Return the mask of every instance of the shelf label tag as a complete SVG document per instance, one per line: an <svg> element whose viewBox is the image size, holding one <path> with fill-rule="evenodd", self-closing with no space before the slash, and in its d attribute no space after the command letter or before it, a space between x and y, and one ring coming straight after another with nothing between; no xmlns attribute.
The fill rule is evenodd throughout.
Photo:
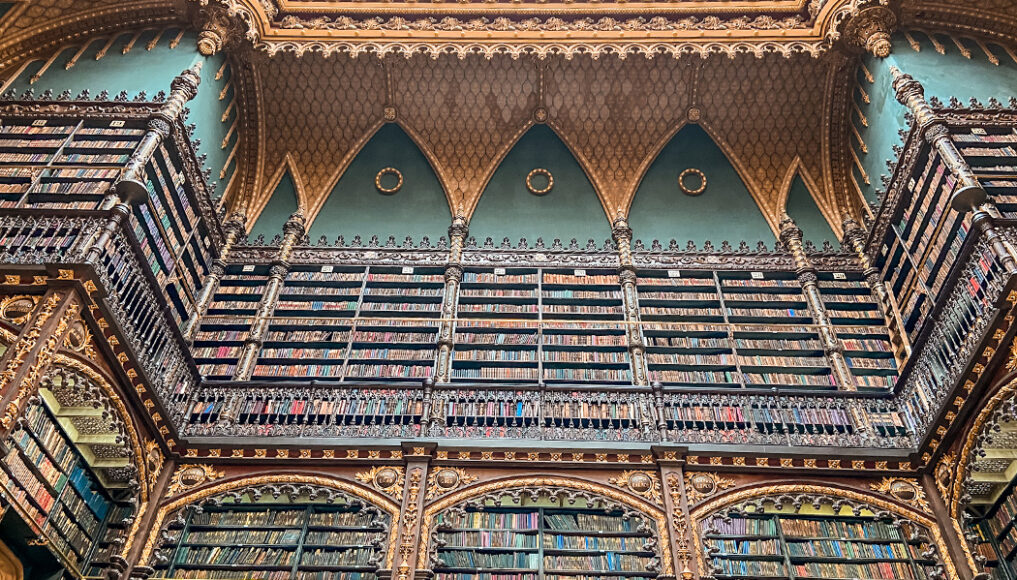
<svg viewBox="0 0 1017 580"><path fill-rule="evenodd" d="M587 276L586 270L584 269L576 269L574 272L575 276L579 277L583 277Z"/></svg>
<svg viewBox="0 0 1017 580"><path fill-rule="evenodd" d="M834 272L833 275L834 280L846 280L847 278L846 274L842 272Z"/></svg>
<svg viewBox="0 0 1017 580"><path fill-rule="evenodd" d="M122 120L114 120L110 122L110 127L115 127L117 128L124 127L126 121Z"/></svg>
<svg viewBox="0 0 1017 580"><path fill-rule="evenodd" d="M403 267L402 268L402 274L413 274L414 272L414 268L409 266L405 266Z"/></svg>
<svg viewBox="0 0 1017 580"><path fill-rule="evenodd" d="M497 276L501 276L506 274L506 269L504 268L495 268L493 273Z"/></svg>
<svg viewBox="0 0 1017 580"><path fill-rule="evenodd" d="M320 271L324 273L330 273L334 271L334 266L330 265L326 265L322 266Z"/></svg>
<svg viewBox="0 0 1017 580"><path fill-rule="evenodd" d="M36 127L41 127L46 125L47 124L47 120L43 119L37 119L32 122L31 126Z"/></svg>
<svg viewBox="0 0 1017 580"><path fill-rule="evenodd" d="M678 270L668 270L667 273L669 278L681 278L681 272Z"/></svg>
<svg viewBox="0 0 1017 580"><path fill-rule="evenodd" d="M244 265L242 271L245 272L252 272L256 269L254 265Z"/></svg>
<svg viewBox="0 0 1017 580"><path fill-rule="evenodd" d="M986 135L987 133L984 128L972 128L970 133L977 135Z"/></svg>
<svg viewBox="0 0 1017 580"><path fill-rule="evenodd" d="M751 278L759 280L764 279L764 273L762 272L751 272Z"/></svg>
<svg viewBox="0 0 1017 580"><path fill-rule="evenodd" d="M908 186L909 190L913 191L914 190L916 186L916 182L914 178L911 178L908 183Z"/></svg>
<svg viewBox="0 0 1017 580"><path fill-rule="evenodd" d="M889 249L887 245L883 244L885 245L882 245L881 250L882 254L887 254Z"/></svg>

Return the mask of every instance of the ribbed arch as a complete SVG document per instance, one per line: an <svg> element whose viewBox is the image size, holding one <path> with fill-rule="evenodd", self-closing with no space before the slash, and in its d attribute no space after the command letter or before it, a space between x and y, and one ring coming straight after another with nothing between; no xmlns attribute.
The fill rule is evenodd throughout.
<svg viewBox="0 0 1017 580"><path fill-rule="evenodd" d="M818 246L822 245L824 241L828 241L832 244L836 245L838 238L832 226L827 219L816 202L811 190L800 172L794 172L790 182L786 198L785 211L802 231L805 240L811 241Z"/></svg>
<svg viewBox="0 0 1017 580"><path fill-rule="evenodd" d="M470 219L470 234L480 239L490 237L497 241L507 237L514 242L522 237L531 242L539 237L549 241L554 238L602 241L610 236L610 225L599 197L582 166L553 128L547 125L534 125L523 134L498 165L483 191ZM547 193L538 192L549 184L541 169L550 172L554 184ZM535 171L529 182L538 193L531 192L527 186L527 177Z"/></svg>
<svg viewBox="0 0 1017 580"><path fill-rule="evenodd" d="M271 240L274 236L282 234L284 225L289 217L297 210L300 204L300 198L297 184L289 167L279 168L283 173L277 181L270 198L257 216L249 232L250 237L261 235L267 240Z"/></svg>
<svg viewBox="0 0 1017 580"><path fill-rule="evenodd" d="M700 244L704 242L773 240L773 233L762 211L731 161L702 126L686 125L678 131L660 151L643 176L629 209L629 221L635 237L647 241L654 239L665 241L675 239L682 243L690 240ZM679 175L687 171L683 182L692 193L684 193L678 182ZM706 177L706 188L700 193L694 194L701 182L700 172Z"/></svg>

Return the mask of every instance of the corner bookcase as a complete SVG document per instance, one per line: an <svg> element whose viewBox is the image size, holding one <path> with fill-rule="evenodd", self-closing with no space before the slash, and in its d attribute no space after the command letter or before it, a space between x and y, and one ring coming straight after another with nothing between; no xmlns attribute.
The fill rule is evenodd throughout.
<svg viewBox="0 0 1017 580"><path fill-rule="evenodd" d="M731 519L717 518L705 522L702 529L707 562L717 580L849 580L923 580L932 578L937 562L927 556L928 540L914 539L907 528L891 520L873 517L840 517L831 511L829 515L815 515L760 513L734 515Z"/></svg>
<svg viewBox="0 0 1017 580"><path fill-rule="evenodd" d="M1017 579L1017 521L1017 491L1012 480L994 505L990 506L983 517L976 519L971 528L976 537L975 546L978 553L986 559L986 565L995 580L1012 580Z"/></svg>
<svg viewBox="0 0 1017 580"><path fill-rule="evenodd" d="M373 580L384 556L388 520L377 511L355 502L326 503L306 496L288 501L266 495L257 499L243 494L240 499L228 498L221 504L188 510L169 525L167 539L159 545L155 555L156 578L195 579L323 580Z"/></svg>

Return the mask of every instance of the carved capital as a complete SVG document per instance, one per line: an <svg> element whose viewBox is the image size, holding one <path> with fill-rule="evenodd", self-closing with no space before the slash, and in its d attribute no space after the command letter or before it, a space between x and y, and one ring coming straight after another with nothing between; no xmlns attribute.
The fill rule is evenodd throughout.
<svg viewBox="0 0 1017 580"><path fill-rule="evenodd" d="M862 10L847 22L844 30L847 41L853 47L864 51L878 58L885 58L890 55L892 46L891 41L891 34L896 30L898 23L897 15L891 10L884 6L874 6Z"/></svg>
<svg viewBox="0 0 1017 580"><path fill-rule="evenodd" d="M198 36L197 45L199 52L204 56L213 56L222 50L230 39L230 35L231 23L226 15L220 10L214 10L209 12L208 18L203 24Z"/></svg>
<svg viewBox="0 0 1017 580"><path fill-rule="evenodd" d="M790 216L785 213L782 218L779 225L779 236L781 241L790 248L793 242L801 243L803 238L802 230L798 227Z"/></svg>
<svg viewBox="0 0 1017 580"><path fill-rule="evenodd" d="M468 220L463 215L457 215L448 229L449 240L458 237L461 239L465 239L468 234L469 228Z"/></svg>
<svg viewBox="0 0 1017 580"><path fill-rule="evenodd" d="M178 93L183 96L185 100L192 100L197 94L201 79L200 80L201 63L197 63L194 67L184 70L176 77L171 82L170 86L173 93Z"/></svg>
<svg viewBox="0 0 1017 580"><path fill-rule="evenodd" d="M148 123L147 128L151 131L158 134L162 139L166 139L170 134L171 130L171 126L166 120L157 117L149 120Z"/></svg>
<svg viewBox="0 0 1017 580"><path fill-rule="evenodd" d="M625 216L619 213L619 214L612 223L612 236L616 242L621 243L621 240L631 240L632 230Z"/></svg>
<svg viewBox="0 0 1017 580"><path fill-rule="evenodd" d="M304 214L303 208L298 208L287 220L283 227L284 236L288 236L295 241L304 235L306 230L306 218Z"/></svg>

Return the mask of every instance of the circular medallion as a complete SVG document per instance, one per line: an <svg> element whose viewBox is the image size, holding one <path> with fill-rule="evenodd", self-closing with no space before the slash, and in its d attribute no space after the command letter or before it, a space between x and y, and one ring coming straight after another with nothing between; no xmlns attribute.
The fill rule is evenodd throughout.
<svg viewBox="0 0 1017 580"><path fill-rule="evenodd" d="M0 317L16 324L21 324L26 320L37 302L32 297L26 296L18 296L4 300L0 305Z"/></svg>
<svg viewBox="0 0 1017 580"><path fill-rule="evenodd" d="M394 468L387 467L380 470L376 473L374 482L377 487L384 489L392 487L398 480L399 474Z"/></svg>
<svg viewBox="0 0 1017 580"><path fill-rule="evenodd" d="M459 474L455 471L451 469L442 469L435 473L435 482L439 488L447 490L455 488L458 485L460 478Z"/></svg>
<svg viewBox="0 0 1017 580"><path fill-rule="evenodd" d="M74 320L71 324L67 337L67 345L75 351L81 351L86 347L89 336L88 332L81 320Z"/></svg>
<svg viewBox="0 0 1017 580"><path fill-rule="evenodd" d="M544 195L551 191L554 185L554 180L552 174L546 169L538 168L532 170L526 177L525 182L526 186L530 193L537 195ZM534 187L533 180L534 176L542 176L546 178L547 182L545 187L541 188Z"/></svg>
<svg viewBox="0 0 1017 580"><path fill-rule="evenodd" d="M717 489L716 481L708 475L704 474L694 474L690 479L690 484L695 491L704 496L713 494Z"/></svg>
<svg viewBox="0 0 1017 580"><path fill-rule="evenodd" d="M904 502L909 502L914 500L918 495L918 491L912 483L904 480L896 480L890 485L889 493L894 497Z"/></svg>
<svg viewBox="0 0 1017 580"><path fill-rule="evenodd" d="M645 493L649 491L653 488L653 481L646 473L634 473L629 478L629 486L635 493Z"/></svg>
<svg viewBox="0 0 1017 580"><path fill-rule="evenodd" d="M195 466L184 469L179 475L179 483L185 488L190 488L198 485L202 483L206 480L205 470L200 467Z"/></svg>
<svg viewBox="0 0 1017 580"><path fill-rule="evenodd" d="M707 179L705 175L701 170L694 168L687 168L678 175L678 184L683 193L692 196L699 195L705 191L707 184ZM698 177L699 181L698 185L694 184L690 186L687 182L690 175Z"/></svg>
<svg viewBox="0 0 1017 580"><path fill-rule="evenodd" d="M382 169L376 174L375 181L376 188L379 192L387 195L391 195L399 191L403 184L403 176L398 170L392 167L387 167ZM382 180L388 176L393 176L396 178L396 182L392 187L387 187L382 184Z"/></svg>

